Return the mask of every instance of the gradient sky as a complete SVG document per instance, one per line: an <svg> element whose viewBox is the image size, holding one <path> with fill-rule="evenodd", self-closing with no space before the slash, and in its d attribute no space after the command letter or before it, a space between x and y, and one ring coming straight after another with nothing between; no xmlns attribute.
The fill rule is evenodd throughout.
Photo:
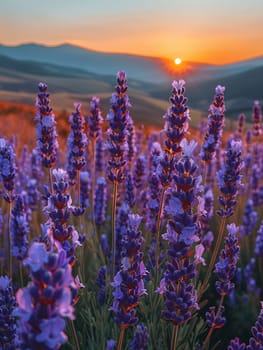
<svg viewBox="0 0 263 350"><path fill-rule="evenodd" d="M262 55L263 51L263 0L180 0L91 0L46 0L42 1L30 0L0 0L0 44L15 45L22 43L35 42L48 45L55 45L67 42L99 51L130 53L171 58L180 57L184 60L212 63L226 63Z"/></svg>

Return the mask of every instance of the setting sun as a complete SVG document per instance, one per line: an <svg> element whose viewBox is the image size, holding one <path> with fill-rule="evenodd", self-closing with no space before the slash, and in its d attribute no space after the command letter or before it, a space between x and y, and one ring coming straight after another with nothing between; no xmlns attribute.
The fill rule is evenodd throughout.
<svg viewBox="0 0 263 350"><path fill-rule="evenodd" d="M179 58L176 58L174 59L174 63L177 65L181 64L182 62L181 58L177 57Z"/></svg>

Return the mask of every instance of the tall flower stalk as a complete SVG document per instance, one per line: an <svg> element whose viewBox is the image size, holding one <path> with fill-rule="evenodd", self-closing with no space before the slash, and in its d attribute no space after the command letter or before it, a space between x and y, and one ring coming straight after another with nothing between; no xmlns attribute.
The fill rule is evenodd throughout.
<svg viewBox="0 0 263 350"><path fill-rule="evenodd" d="M219 201L221 208L217 211L217 215L222 218L216 242L206 275L203 283L200 290L199 298L206 289L209 279L217 257L222 240L224 235L224 231L227 218L232 216L234 213L234 208L237 202L238 190L241 184L241 170L243 166L242 153L242 145L241 141L236 141L232 140L227 151L225 156L226 158L224 163L221 169L217 172L217 176L218 186L221 193L219 196Z"/></svg>
<svg viewBox="0 0 263 350"><path fill-rule="evenodd" d="M175 164L176 156L181 154L182 151L181 142L183 140L188 129L189 110L187 104L187 99L184 95L185 91L185 80L180 80L178 81L173 81L172 86L172 95L170 98L171 105L164 116L165 122L164 130L166 137L163 157L160 160L159 169L158 173L162 187L160 198L159 212L157 218L156 252L156 256L155 260L156 264L156 279L158 274L159 246L161 223L166 189L170 186L172 180Z"/></svg>
<svg viewBox="0 0 263 350"><path fill-rule="evenodd" d="M74 309L72 305L72 297L71 286L76 287L72 276L71 267L67 258L64 250L55 250L52 252L47 252L45 244L36 242L30 247L28 257L23 263L29 267L31 280L26 288L19 289L16 295L18 305L13 314L18 317L18 333L20 340L22 349L57 350L68 339L64 332L66 325L64 318L74 319Z"/></svg>
<svg viewBox="0 0 263 350"><path fill-rule="evenodd" d="M28 248L29 243L28 238L29 229L27 217L25 212L24 203L23 197L19 194L14 201L14 205L12 209L10 225L11 246L11 250L12 256L15 256L18 260L19 264L20 276L20 285L23 286L22 262L27 256Z"/></svg>
<svg viewBox="0 0 263 350"><path fill-rule="evenodd" d="M9 278L12 278L12 256L11 249L12 251L10 232L12 205L15 198L14 192L15 186L16 167L15 162L15 154L11 145L7 143L7 142L4 138L0 138L0 180L2 183L6 192L4 194L4 199L9 203L8 220L8 227L6 239L7 239L7 247L8 261L7 266L8 274Z"/></svg>
<svg viewBox="0 0 263 350"><path fill-rule="evenodd" d="M96 178L96 171L97 173L96 164L96 160L97 156L103 158L103 155L99 153L97 148L98 144L102 139L102 125L103 119L101 113L100 106L100 102L99 97L93 96L90 102L90 111L88 116L86 119L87 130L86 130L91 148L91 161L92 163L90 168L91 176L90 204L91 218L93 225L94 231L97 233L95 216L94 199L95 188ZM98 243L99 241L99 236L97 235ZM101 146L99 143L99 147ZM102 158L100 161L102 162Z"/></svg>
<svg viewBox="0 0 263 350"><path fill-rule="evenodd" d="M115 268L116 240L115 224L116 218L116 206L118 189L118 185L124 181L124 170L126 162L127 140L127 126L129 119L129 109L130 105L127 93L128 88L126 74L123 70L117 73L117 84L115 87L116 92L112 94L111 102L111 108L106 118L109 122L109 127L107 131L108 138L107 143L110 159L108 162L108 178L113 183L112 216L112 276L114 276Z"/></svg>
<svg viewBox="0 0 263 350"><path fill-rule="evenodd" d="M187 322L192 316L193 311L199 309L197 302L197 292L194 287L193 280L196 274L196 264L191 255L194 243L200 240L198 236L199 226L197 219L197 214L193 213L193 209L196 203L197 194L200 190L201 176L197 176L197 165L192 157L192 153L197 144L193 141L188 145L186 141L184 144L184 155L176 162L174 179L175 187L166 209L167 214L171 217L167 225L167 231L162 237L169 242L167 251L168 259L164 276L157 291L165 296L164 309L161 315L173 325L173 333L171 343L171 350L175 350L178 336L179 326Z"/></svg>
<svg viewBox="0 0 263 350"><path fill-rule="evenodd" d="M49 169L50 188L52 189L52 175L50 169L54 167L56 163L58 147L57 135L56 126L55 116L51 107L50 106L50 100L48 90L48 86L44 83L40 82L38 86L39 92L37 96L36 103L37 110L35 120L39 121L36 128L37 130L37 149L43 166Z"/></svg>
<svg viewBox="0 0 263 350"><path fill-rule="evenodd" d="M262 114L260 102L256 100L257 101L254 101L252 112L253 133L254 136L257 137L262 134Z"/></svg>
<svg viewBox="0 0 263 350"><path fill-rule="evenodd" d="M53 192L47 194L48 204L43 210L48 214L49 219L46 224L48 234L52 244L60 245L65 251L70 262L73 266L77 260L74 254L77 247L83 243L85 236L79 234L73 226L68 224L71 214L80 214L79 209L71 205L72 201L69 192L68 173L62 169L53 169L53 173L55 180L53 184Z"/></svg>
<svg viewBox="0 0 263 350"><path fill-rule="evenodd" d="M204 185L206 182L207 163L209 163L214 159L216 152L220 145L221 141L224 123L225 117L225 109L226 111L224 100L224 96L225 86L218 85L215 89L215 94L214 99L212 103L209 108L209 111L207 129L205 136L204 142L203 142L200 154L201 159L203 160L205 165L204 172Z"/></svg>
<svg viewBox="0 0 263 350"><path fill-rule="evenodd" d="M86 164L85 153L86 148L87 144L87 137L85 133L85 120L81 113L81 103L74 103L75 111L70 115L69 120L71 131L68 138L67 145L67 171L69 175L69 178L72 184L76 183L77 187L77 191L76 202L79 207L80 205L80 172Z"/></svg>
<svg viewBox="0 0 263 350"><path fill-rule="evenodd" d="M6 276L1 276L0 279L0 343L1 349L9 350L18 349L18 344L16 344L16 320L13 314L13 312L16 306L16 300L13 291L11 280Z"/></svg>
<svg viewBox="0 0 263 350"><path fill-rule="evenodd" d="M129 327L134 325L138 322L138 318L136 316L136 308L139 303L140 297L146 294L143 278L147 273L143 261L143 256L142 249L144 241L140 231L137 230L142 218L136 214L131 214L129 217L129 221L127 230L122 239L122 253L121 268L114 277L114 280L111 284L114 289L113 294L114 299L112 307L110 308L114 313L114 320L120 329L120 333L118 345L118 350L121 350L124 338L125 330Z"/></svg>
<svg viewBox="0 0 263 350"><path fill-rule="evenodd" d="M223 327L224 323L224 319L222 318L223 304L225 296L229 295L233 289L234 289L235 285L232 281L236 274L237 264L239 257L240 247L238 243L238 234L239 228L235 224L227 225L228 235L225 239L225 246L222 250L218 261L215 265L215 269L214 271L218 278L216 285L216 289L219 295L221 296L219 304L217 308L217 313L212 307L212 312L206 314L206 315L210 329L204 341L202 349L206 349L212 334L215 329Z"/></svg>

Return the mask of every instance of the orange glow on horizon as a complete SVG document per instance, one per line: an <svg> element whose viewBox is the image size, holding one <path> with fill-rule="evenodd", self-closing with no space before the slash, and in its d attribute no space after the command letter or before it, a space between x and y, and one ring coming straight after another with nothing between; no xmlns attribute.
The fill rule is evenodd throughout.
<svg viewBox="0 0 263 350"><path fill-rule="evenodd" d="M176 64L176 66L180 66L186 62L192 62L208 64L220 64L218 65L233 63L262 56L263 52L259 53L257 49L258 45L251 46L249 51L245 50L241 42L239 46L236 40L236 45L231 47L231 45L219 45L216 49L207 43L204 42L201 48L192 46L192 42L186 43L182 43L177 57L174 51L174 49L164 42L163 45L157 45L154 47L140 47L137 40L134 44L132 40L129 43L129 48L124 51L117 50L112 44L104 43L100 48L97 43L91 43L87 44L87 42L78 40L71 40L70 42L75 45L88 49L100 52L109 53L123 54L140 55L138 56L154 57L166 60L172 60L175 66L175 58L185 57L181 64ZM119 44L118 47L125 48L126 45ZM256 50L252 50L254 46ZM176 50L178 52L178 46Z"/></svg>

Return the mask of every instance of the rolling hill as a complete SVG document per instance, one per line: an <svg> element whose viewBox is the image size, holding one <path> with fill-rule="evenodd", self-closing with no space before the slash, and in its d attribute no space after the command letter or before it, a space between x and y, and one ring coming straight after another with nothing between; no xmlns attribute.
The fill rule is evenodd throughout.
<svg viewBox="0 0 263 350"><path fill-rule="evenodd" d="M240 112L251 113L251 108L254 100L262 101L263 81L263 57L227 65L218 66L194 63L185 63L188 67L185 72L180 75L166 69L161 59L133 55L100 53L66 44L55 47L50 47L34 44L29 44L13 47L0 45L0 100L25 103L32 105L34 101L38 82L43 81L47 82L52 99L52 104L56 110L72 110L72 104L76 101L83 102L83 107L94 94L100 97L104 111L109 109L109 99L114 89L116 72L121 69L125 69L128 76L129 94L137 120L143 123L150 123L154 124L163 123L162 116L169 105L169 98L172 80L182 78L186 80L186 95L189 99L189 105L193 113L195 124L201 116L206 114L214 94L214 87L219 84L226 86L226 94L227 116L235 119Z"/></svg>

